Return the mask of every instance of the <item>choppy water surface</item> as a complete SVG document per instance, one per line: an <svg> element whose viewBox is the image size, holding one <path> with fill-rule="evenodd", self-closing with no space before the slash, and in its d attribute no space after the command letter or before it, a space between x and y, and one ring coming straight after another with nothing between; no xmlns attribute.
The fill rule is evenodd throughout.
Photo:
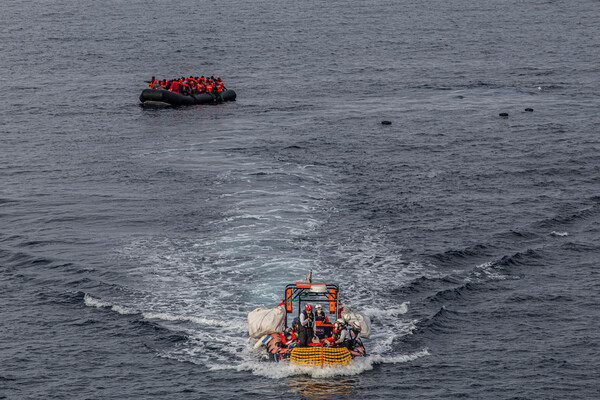
<svg viewBox="0 0 600 400"><path fill-rule="evenodd" d="M600 363L598 245L600 237L599 65L600 12L595 1L379 2L185 2L175 5L165 2L8 2L0 14L0 61L3 89L0 167L0 399L64 398L469 398L504 399L597 398ZM365 343L370 356L343 370L305 370L264 362L247 342L246 314L254 308L279 304L285 284L302 279L311 267L317 280L340 284L346 303L372 317L373 337ZM238 94L238 102L223 105L157 109L141 108L137 99L146 79L190 75L220 75Z"/></svg>

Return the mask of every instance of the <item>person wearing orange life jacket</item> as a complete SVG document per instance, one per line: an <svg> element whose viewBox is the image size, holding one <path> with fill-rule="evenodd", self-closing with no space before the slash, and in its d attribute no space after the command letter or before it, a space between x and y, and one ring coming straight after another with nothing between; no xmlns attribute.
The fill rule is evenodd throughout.
<svg viewBox="0 0 600 400"><path fill-rule="evenodd" d="M193 90L196 84L196 83L193 77L191 75L190 77L186 79L186 81L190 86L192 89Z"/></svg>
<svg viewBox="0 0 600 400"><path fill-rule="evenodd" d="M151 79L149 82L149 88L155 88L155 84L156 85L158 81L157 80L153 75Z"/></svg>
<svg viewBox="0 0 600 400"><path fill-rule="evenodd" d="M192 93L190 85L183 80L180 80L183 82L180 82L180 93L184 95L188 95Z"/></svg>
<svg viewBox="0 0 600 400"><path fill-rule="evenodd" d="M224 101L223 96L222 98L223 86L220 82L216 81L214 84L214 89L213 87L215 99L216 98L218 100Z"/></svg>
<svg viewBox="0 0 600 400"><path fill-rule="evenodd" d="M170 87L170 90L176 93L179 93L180 91L180 82L177 80L173 80Z"/></svg>
<svg viewBox="0 0 600 400"><path fill-rule="evenodd" d="M197 89L198 83L196 79L190 76L190 78L188 78L188 82L191 88L192 92L193 93L197 92Z"/></svg>
<svg viewBox="0 0 600 400"><path fill-rule="evenodd" d="M290 328L288 328L282 333L280 333L281 338L282 342L283 345L288 348L292 348L296 346L297 344L297 336L295 332Z"/></svg>
<svg viewBox="0 0 600 400"><path fill-rule="evenodd" d="M206 84L205 89L206 93L212 94L213 90L213 82L210 80L208 80Z"/></svg>

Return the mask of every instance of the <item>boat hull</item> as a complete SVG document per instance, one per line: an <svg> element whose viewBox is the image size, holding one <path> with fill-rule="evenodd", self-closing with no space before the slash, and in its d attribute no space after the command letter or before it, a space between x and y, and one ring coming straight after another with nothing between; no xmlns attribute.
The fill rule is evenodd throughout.
<svg viewBox="0 0 600 400"><path fill-rule="evenodd" d="M270 339L266 345L268 357L270 361L279 362L286 359L291 359L294 363L305 366L343 366L347 365L356 357L362 357L366 356L366 352L362 343L356 345L353 349L339 348L333 348L325 346L313 346L301 348L296 347L292 348L288 348L283 345L279 334L275 333L270 335Z"/></svg>
<svg viewBox="0 0 600 400"><path fill-rule="evenodd" d="M144 89L140 96L140 101L144 104L150 105L163 104L167 104L173 106L180 106L202 104L213 104L225 101L235 101L236 97L235 91L231 89L228 89L222 92L220 96L212 96L211 94L203 93L191 95L185 95L161 89Z"/></svg>

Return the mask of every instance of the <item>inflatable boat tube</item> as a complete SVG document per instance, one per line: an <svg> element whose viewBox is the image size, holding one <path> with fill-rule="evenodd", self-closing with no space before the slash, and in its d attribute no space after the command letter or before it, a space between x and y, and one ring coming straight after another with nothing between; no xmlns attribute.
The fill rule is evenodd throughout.
<svg viewBox="0 0 600 400"><path fill-rule="evenodd" d="M235 101L236 97L235 90L229 89L226 90L221 93L222 100L217 94L216 98L210 94L202 93L191 95L185 95L161 89L144 89L140 96L140 101L144 104L166 105L177 106L203 104L211 104L220 103L224 101Z"/></svg>

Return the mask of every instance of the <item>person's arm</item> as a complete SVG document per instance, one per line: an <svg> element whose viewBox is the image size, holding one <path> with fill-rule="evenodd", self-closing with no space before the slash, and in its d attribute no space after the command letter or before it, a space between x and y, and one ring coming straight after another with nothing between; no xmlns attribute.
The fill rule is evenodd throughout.
<svg viewBox="0 0 600 400"><path fill-rule="evenodd" d="M347 334L348 333L344 330L341 330L341 331L338 338L334 343L337 344L342 343L345 338Z"/></svg>
<svg viewBox="0 0 600 400"><path fill-rule="evenodd" d="M300 313L300 323L302 327L306 326L306 322L307 320L304 315L304 313Z"/></svg>

